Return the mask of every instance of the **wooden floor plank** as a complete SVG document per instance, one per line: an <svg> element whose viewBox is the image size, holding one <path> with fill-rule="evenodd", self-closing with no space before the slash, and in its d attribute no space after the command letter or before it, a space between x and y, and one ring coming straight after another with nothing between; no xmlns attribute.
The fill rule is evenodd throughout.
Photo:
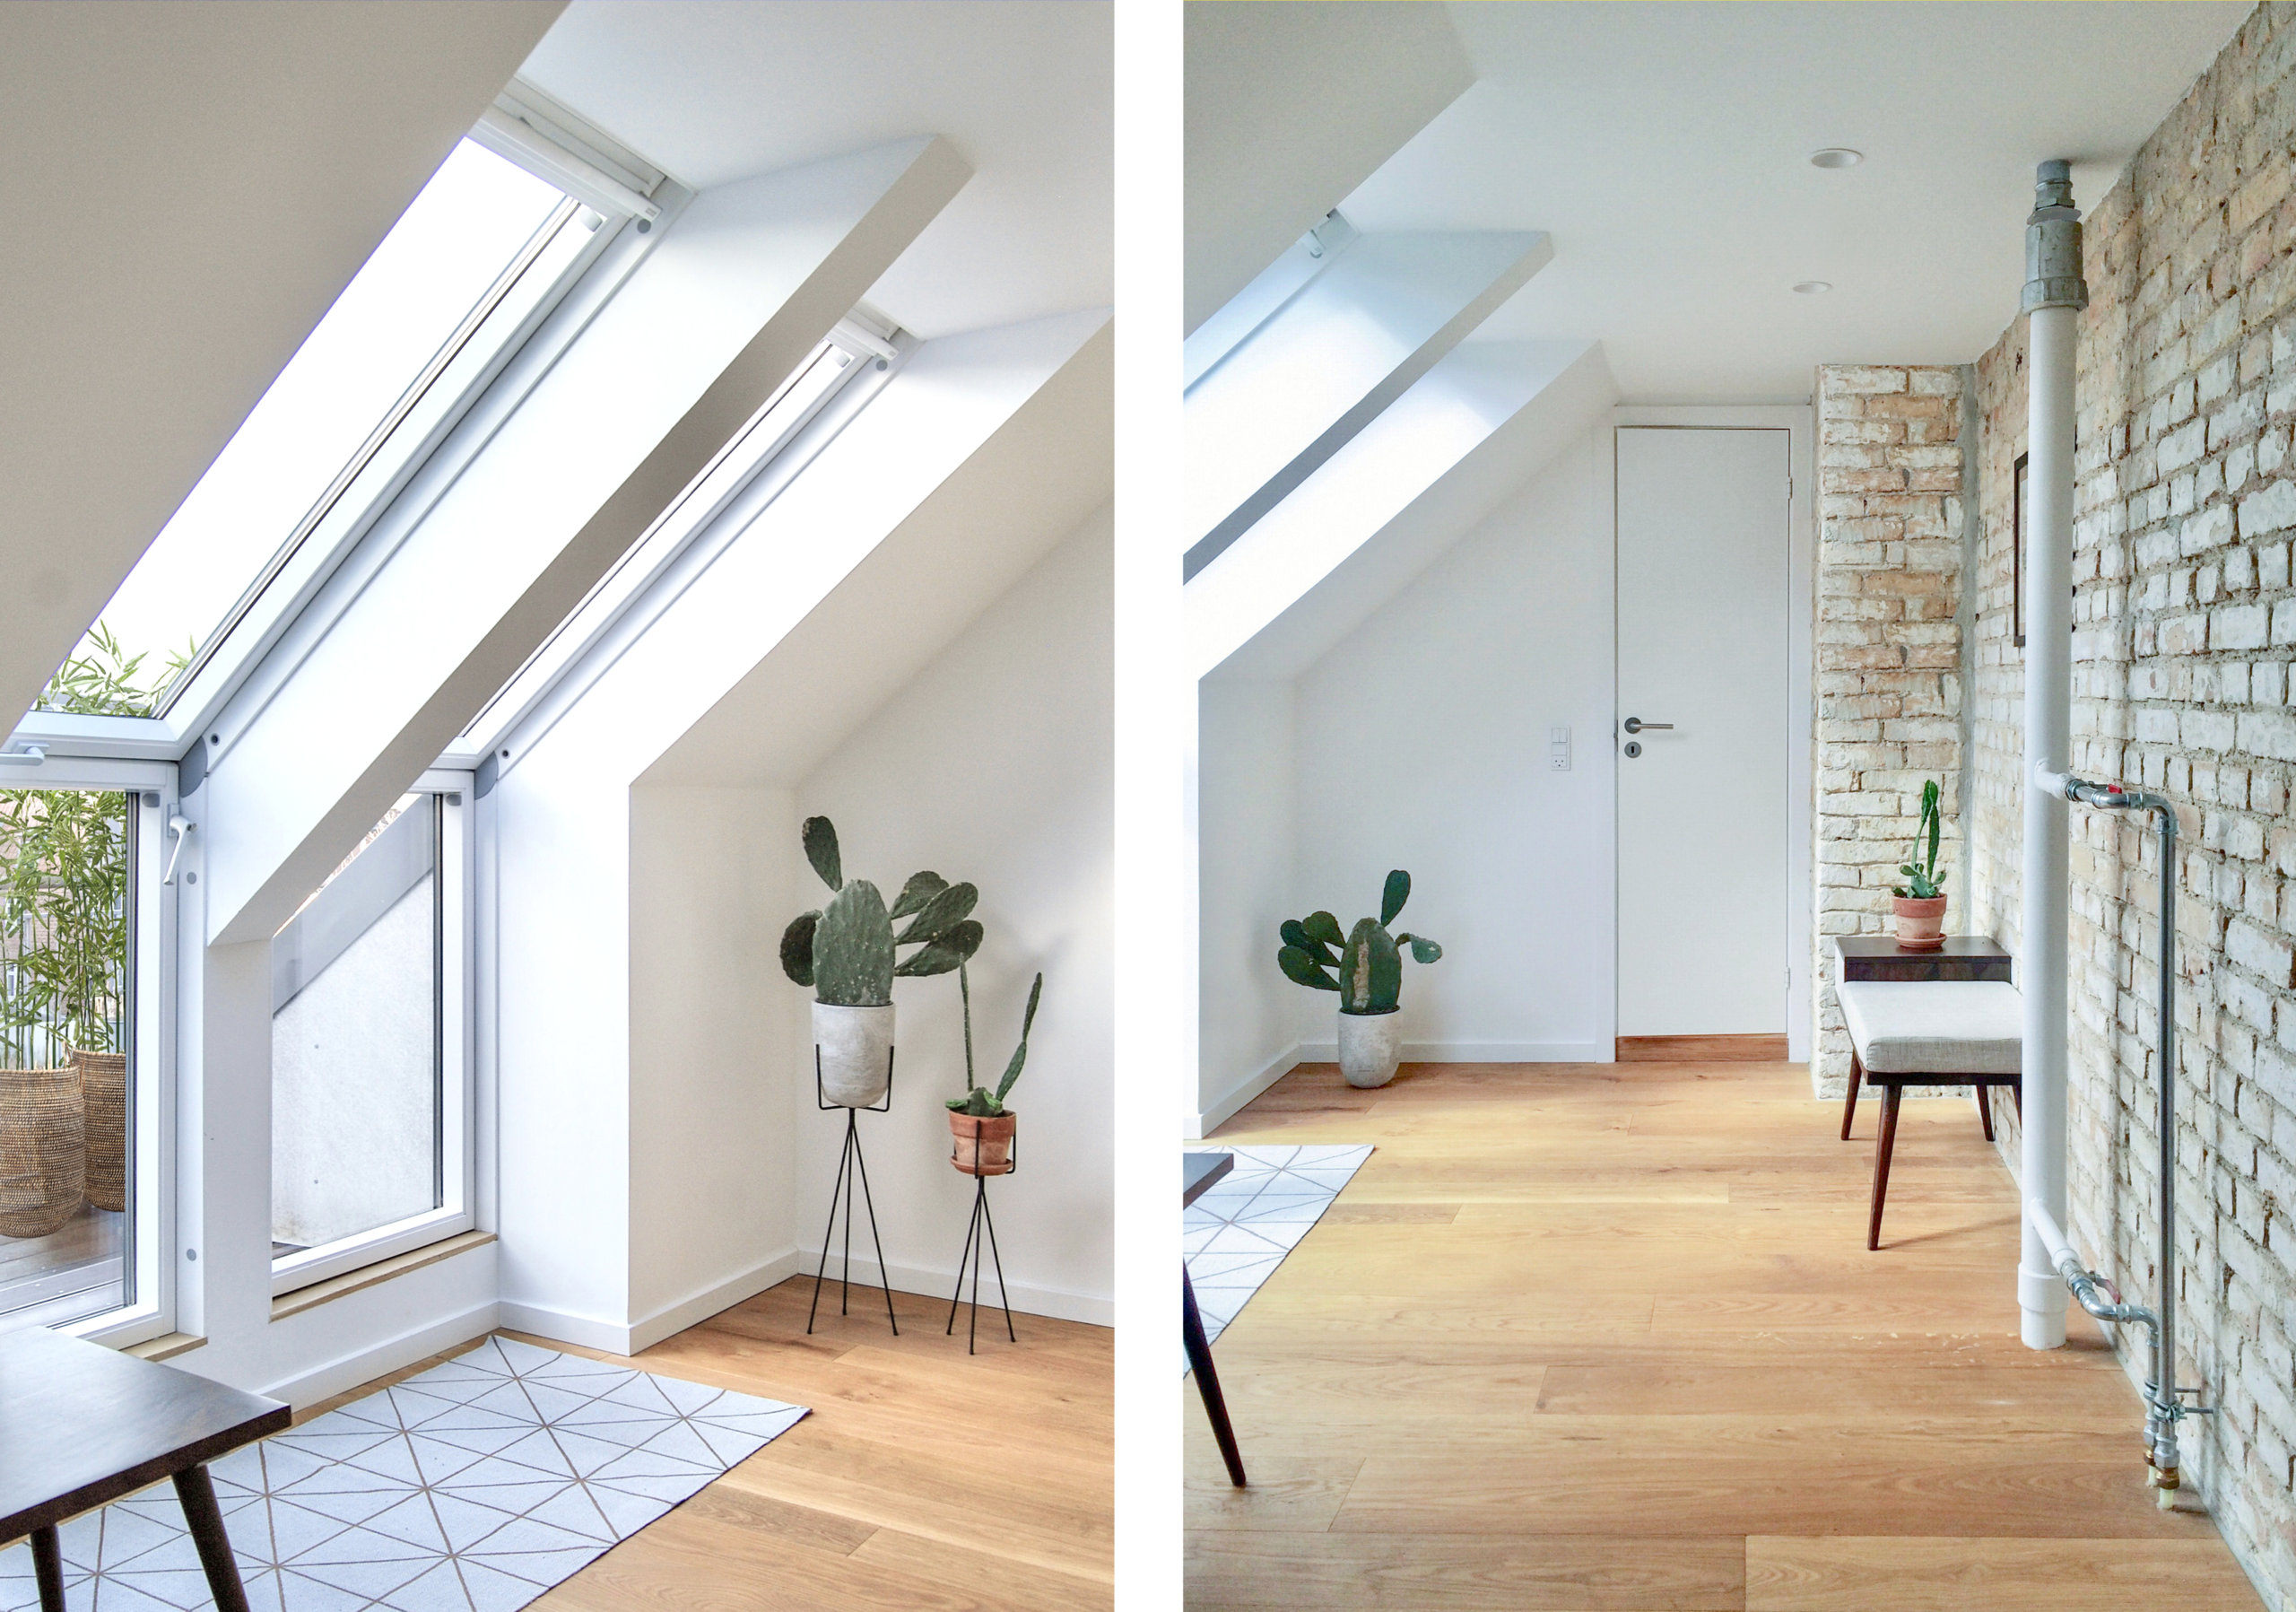
<svg viewBox="0 0 2296 1612"><path fill-rule="evenodd" d="M2194 1587L2179 1604L2254 1612L2258 1603L2205 1516L2155 1507L2138 1457L2142 1407L2109 1346L2076 1311L2064 1351L2030 1352L2017 1340L2015 1194L1963 1096L1907 1104L1881 1251L1864 1248L1874 1116L1844 1145L1839 1104L1813 1101L1800 1067L1712 1063L1631 1066L1408 1066L1391 1086L1358 1093L1326 1066L1297 1070L1220 1130L1214 1143L1373 1143L1375 1150L1325 1217L1229 1326L1215 1346L1253 1487L1231 1488L1194 1398L1185 1400L1189 1606L1816 1612L2090 1605Z"/></svg>
<svg viewBox="0 0 2296 1612"><path fill-rule="evenodd" d="M2173 1541L2078 1538L2055 1539L1900 1538L1750 1538L1746 1542L1746 1612L1832 1612L1851 1605L1879 1612L2092 1612L2099 1607L2158 1605L2186 1612L2256 1612L2258 1594L2213 1537Z"/></svg>

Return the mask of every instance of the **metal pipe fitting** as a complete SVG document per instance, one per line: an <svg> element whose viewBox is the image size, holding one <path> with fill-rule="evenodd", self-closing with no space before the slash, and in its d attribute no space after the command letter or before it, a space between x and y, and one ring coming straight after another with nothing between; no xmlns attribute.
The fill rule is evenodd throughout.
<svg viewBox="0 0 2296 1612"><path fill-rule="evenodd" d="M2183 1405L2176 1381L2176 1136L2175 1095L2177 1063L2175 1006L2178 818L2173 803L2160 794L2066 776L2062 788L2067 800L2096 809L2137 811L2150 814L2159 838L2159 901L2161 932L2157 980L2159 1036L2158 1163L2161 1185L2157 1261L2159 1293L2157 1311L2136 1311L2125 1318L2146 1325L2151 1332L2152 1368L2144 1396L2147 1404L2146 1442L2153 1485L2162 1492L2164 1505L2180 1481L2176 1423L2188 1414L2208 1414L2206 1408ZM2069 1274L2066 1279L2086 1311L2100 1319L2117 1320L2092 1306Z"/></svg>
<svg viewBox="0 0 2296 1612"><path fill-rule="evenodd" d="M2081 213L2073 204L2069 161L2052 160L2040 163L2036 170L2036 205L2028 220L2026 241L2027 280L2020 301L2023 311L2057 307L2078 309L2087 307L2089 299L2083 271Z"/></svg>

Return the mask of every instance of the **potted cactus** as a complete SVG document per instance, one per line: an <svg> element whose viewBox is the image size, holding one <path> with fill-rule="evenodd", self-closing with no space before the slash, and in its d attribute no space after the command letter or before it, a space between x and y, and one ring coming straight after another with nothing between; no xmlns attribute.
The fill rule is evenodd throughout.
<svg viewBox="0 0 2296 1612"><path fill-rule="evenodd" d="M1025 1008L1020 1041L994 1091L975 1083L970 1005L969 969L960 964L968 1092L946 1102L954 1144L950 1162L959 1172L980 1177L1005 1173L1012 1169L1012 1149L1017 1117L1003 1104L1019 1076L1028 1056L1028 1039L1040 997L1043 975L1037 973Z"/></svg>
<svg viewBox="0 0 2296 1612"><path fill-rule="evenodd" d="M822 1089L831 1102L848 1107L867 1107L883 1098L889 1084L895 1024L891 989L894 978L931 976L959 969L982 943L982 926L968 917L978 895L970 883L952 884L929 870L911 876L890 910L872 882L844 879L837 833L828 818L815 815L803 824L803 845L812 867L834 893L823 909L801 914L787 926L780 943L781 965L793 982L813 987L813 1025ZM897 934L892 925L903 918L909 922ZM898 947L918 948L903 960Z"/></svg>
<svg viewBox="0 0 2296 1612"><path fill-rule="evenodd" d="M1942 892L1943 876L1937 867L1942 829L1942 792L1939 781L1931 779L1923 785L1919 819L1911 859L1898 869L1909 883L1893 887L1893 913L1900 948L1927 952L1942 949L1946 898Z"/></svg>
<svg viewBox="0 0 2296 1612"><path fill-rule="evenodd" d="M1387 875L1379 918L1364 918L1344 936L1334 915L1324 911L1283 924L1278 963L1288 978L1304 986L1339 993L1338 1053L1343 1072L1351 1085L1366 1089L1384 1085L1396 1073L1400 1051L1398 1011L1403 946L1423 966L1439 960L1443 948L1430 938L1411 934L1391 935L1386 926L1396 918L1409 896L1411 883L1409 873L1397 868Z"/></svg>

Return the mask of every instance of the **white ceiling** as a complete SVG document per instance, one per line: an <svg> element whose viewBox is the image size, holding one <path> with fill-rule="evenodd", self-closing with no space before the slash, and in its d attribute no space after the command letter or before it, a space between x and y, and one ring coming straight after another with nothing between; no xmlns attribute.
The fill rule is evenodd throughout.
<svg viewBox="0 0 2296 1612"><path fill-rule="evenodd" d="M471 5L457 0L415 0L387 5L279 4L261 0L89 4L81 0L14 0L0 6L0 193L10 224L0 249L0 733L12 726L289 358L557 13L557 0Z"/></svg>
<svg viewBox="0 0 2296 1612"><path fill-rule="evenodd" d="M872 305L926 339L1113 302L1113 7L1093 0L575 0L529 58L520 74L685 183L700 188L925 134L944 135L975 168L975 178L869 294Z"/></svg>
<svg viewBox="0 0 2296 1612"><path fill-rule="evenodd" d="M1452 4L1448 9L1479 79L1341 205L1361 229L1548 230L1555 260L1477 333L1479 340L1600 338L1629 401L1800 399L1819 362L1963 362L1976 357L2016 314L2034 163L2054 156L2074 160L2077 200L2089 206L2235 31L2249 4L2157 0L2150 4ZM1810 167L1807 153L1834 144L1865 152L1863 165L1832 172ZM1829 295L1796 295L1789 287L1807 279L1832 282Z"/></svg>

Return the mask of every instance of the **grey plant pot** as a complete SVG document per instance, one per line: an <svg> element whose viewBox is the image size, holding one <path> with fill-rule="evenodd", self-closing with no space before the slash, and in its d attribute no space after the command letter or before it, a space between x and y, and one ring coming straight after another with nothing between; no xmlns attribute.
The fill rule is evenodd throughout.
<svg viewBox="0 0 2296 1612"><path fill-rule="evenodd" d="M853 1006L815 1001L812 1006L812 1021L823 1097L831 1102L849 1107L868 1107L883 1100L889 1084L891 1058L894 1037L895 1010L893 1005Z"/></svg>
<svg viewBox="0 0 2296 1612"><path fill-rule="evenodd" d="M1354 1014L1343 1011L1338 1014L1337 1050L1343 1074L1352 1087L1370 1089L1387 1085L1397 1070L1400 1048L1400 1015L1398 1010L1379 1014Z"/></svg>

